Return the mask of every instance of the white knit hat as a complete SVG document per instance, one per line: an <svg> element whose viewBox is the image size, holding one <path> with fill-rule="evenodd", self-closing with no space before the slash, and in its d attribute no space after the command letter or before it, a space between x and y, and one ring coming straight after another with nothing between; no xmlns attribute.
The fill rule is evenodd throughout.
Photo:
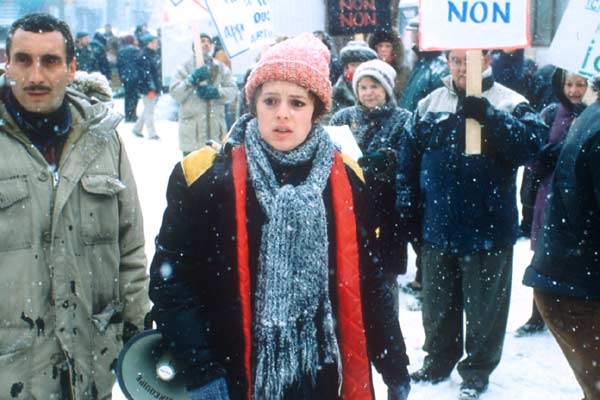
<svg viewBox="0 0 600 400"><path fill-rule="evenodd" d="M395 99L394 88L395 84L396 72L392 66L385 62L379 59L376 59L367 61L359 65L355 71L353 76L352 85L355 96L358 98L357 87L359 80L366 76L373 78L383 86L390 100L391 99Z"/></svg>

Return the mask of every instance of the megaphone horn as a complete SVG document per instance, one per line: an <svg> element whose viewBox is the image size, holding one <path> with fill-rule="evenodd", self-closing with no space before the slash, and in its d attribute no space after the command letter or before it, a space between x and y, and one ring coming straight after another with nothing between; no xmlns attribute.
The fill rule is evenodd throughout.
<svg viewBox="0 0 600 400"><path fill-rule="evenodd" d="M120 388L128 400L176 400L187 399L187 393L183 376L179 374L175 361L162 342L162 334L156 330L147 330L133 336L120 352L117 365L117 377Z"/></svg>

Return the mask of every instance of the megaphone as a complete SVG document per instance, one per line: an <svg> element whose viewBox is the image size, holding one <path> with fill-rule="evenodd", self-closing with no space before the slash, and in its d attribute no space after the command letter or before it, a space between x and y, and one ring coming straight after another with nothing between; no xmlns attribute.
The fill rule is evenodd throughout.
<svg viewBox="0 0 600 400"><path fill-rule="evenodd" d="M169 400L182 400L188 398L185 383L182 375L178 370L175 361L162 342L162 334L156 330L147 330L137 334L130 339L119 354L116 373L119 386L128 400L154 400L158 399Z"/></svg>

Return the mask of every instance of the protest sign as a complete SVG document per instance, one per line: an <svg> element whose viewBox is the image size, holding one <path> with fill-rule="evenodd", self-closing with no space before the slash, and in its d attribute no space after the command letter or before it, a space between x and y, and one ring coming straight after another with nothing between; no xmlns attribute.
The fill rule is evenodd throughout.
<svg viewBox="0 0 600 400"><path fill-rule="evenodd" d="M213 21L222 40L224 48L230 58L232 58L249 50L254 47L260 45L260 43L273 37L273 31L271 17L271 8L269 0L206 0L206 5Z"/></svg>
<svg viewBox="0 0 600 400"><path fill-rule="evenodd" d="M548 56L551 63L567 70L589 78L600 75L600 0L571 0L564 14L556 34L552 42Z"/></svg>
<svg viewBox="0 0 600 400"><path fill-rule="evenodd" d="M476 96L481 96L481 49L510 48L528 47L530 43L529 24L529 0L420 0L419 19L419 48L424 51L462 49L467 51L467 95ZM465 154L481 154L481 128L479 122L467 118L466 127Z"/></svg>
<svg viewBox="0 0 600 400"><path fill-rule="evenodd" d="M378 31L389 31L391 28L391 8L389 0L327 0L328 30L331 35L349 35L357 33L366 33Z"/></svg>
<svg viewBox="0 0 600 400"><path fill-rule="evenodd" d="M162 72L163 82L164 86L169 86L172 78L175 73L177 68L193 57L192 45L193 41L193 26L212 36L216 35L216 30L209 15L204 2L200 5L200 0L180 0L178 1L169 1L165 2L162 12L161 39Z"/></svg>
<svg viewBox="0 0 600 400"><path fill-rule="evenodd" d="M529 21L529 0L480 0L476 1L454 0L420 0L419 18L420 18L419 42L421 50L474 49L521 48L530 46Z"/></svg>

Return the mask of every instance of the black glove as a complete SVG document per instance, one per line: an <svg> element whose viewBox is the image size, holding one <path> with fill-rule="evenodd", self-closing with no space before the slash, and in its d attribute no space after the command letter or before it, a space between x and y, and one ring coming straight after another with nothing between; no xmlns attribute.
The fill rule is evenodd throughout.
<svg viewBox="0 0 600 400"><path fill-rule="evenodd" d="M217 99L220 97L218 89L215 86L211 85L200 85L196 90L196 92L197 96L204 100L208 101L212 100Z"/></svg>
<svg viewBox="0 0 600 400"><path fill-rule="evenodd" d="M373 152L364 154L357 162L361 167L366 176L371 177L379 181L392 181L395 175L396 163L396 153L391 149L387 148L383 148Z"/></svg>
<svg viewBox="0 0 600 400"><path fill-rule="evenodd" d="M209 68L205 65L195 69L188 77L188 81L193 85L197 85L201 82L206 80L210 77L210 73Z"/></svg>
<svg viewBox="0 0 600 400"><path fill-rule="evenodd" d="M226 380L222 377L220 377L198 388L192 390L188 390L188 398L191 400L230 400Z"/></svg>
<svg viewBox="0 0 600 400"><path fill-rule="evenodd" d="M463 106L464 114L465 118L471 118L477 120L480 124L484 124L488 110L491 106L489 102L486 98L480 97L470 96L466 96L463 101Z"/></svg>

